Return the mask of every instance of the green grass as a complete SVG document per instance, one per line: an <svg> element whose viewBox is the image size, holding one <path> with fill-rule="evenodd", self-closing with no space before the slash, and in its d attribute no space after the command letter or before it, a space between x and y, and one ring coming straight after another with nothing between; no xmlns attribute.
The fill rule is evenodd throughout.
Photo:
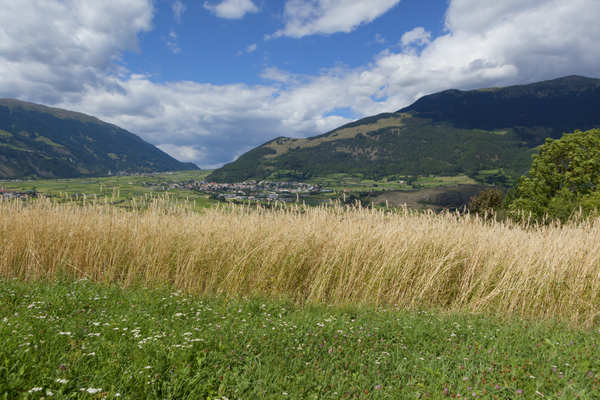
<svg viewBox="0 0 600 400"><path fill-rule="evenodd" d="M0 184L8 190L26 191L35 190L45 195L61 198L80 198L85 195L88 199L96 198L101 200L105 198L117 204L126 204L131 200L150 195L167 192L172 200L191 200L200 208L214 206L214 201L209 200L208 196L195 191L183 189L173 189L163 190L162 183L170 184L193 180L202 180L212 171L206 170L196 170L144 175L65 179L56 179L9 181L0 181Z"/></svg>
<svg viewBox="0 0 600 400"><path fill-rule="evenodd" d="M478 184L478 182L471 178L465 175L459 175L455 176L441 176L419 177L416 182L420 187L425 188L433 188L446 186L450 186L462 184Z"/></svg>
<svg viewBox="0 0 600 400"><path fill-rule="evenodd" d="M396 179L391 179L385 178L378 180L364 178L361 174L356 174L336 173L321 177L311 178L308 182L320 185L337 191L346 190L357 192L363 191L398 190L409 190L412 188L405 183L401 183Z"/></svg>
<svg viewBox="0 0 600 400"><path fill-rule="evenodd" d="M165 289L123 289L92 284L86 281L54 283L27 283L3 280L0 286L0 399L51 398L56 399L93 398L160 399L322 399L367 398L380 399L457 398L516 399L597 399L600 395L600 332L575 330L559 325L521 321L501 321L481 316L350 307L296 306L284 301L252 299L229 301L223 299L191 297Z"/></svg>

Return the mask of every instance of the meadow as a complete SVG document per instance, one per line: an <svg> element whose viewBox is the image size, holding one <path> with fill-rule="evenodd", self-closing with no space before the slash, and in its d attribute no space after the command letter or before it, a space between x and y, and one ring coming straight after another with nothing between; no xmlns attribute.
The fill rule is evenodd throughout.
<svg viewBox="0 0 600 400"><path fill-rule="evenodd" d="M221 205L200 210L191 202L176 203L149 197L119 208L102 201L67 203L44 199L0 202L0 394L7 398L300 398L444 398L449 397L598 399L600 372L600 219L575 220L566 224L521 224L468 215L334 205L317 207L290 206L274 207Z"/></svg>
<svg viewBox="0 0 600 400"><path fill-rule="evenodd" d="M600 333L575 330L564 325L515 320L509 322L483 316L365 307L299 306L290 302L256 298L234 300L223 297L203 298L165 289L122 288L92 283L88 280L29 283L0 279L0 398L8 399L417 399L475 398L490 399L597 399L600 392Z"/></svg>

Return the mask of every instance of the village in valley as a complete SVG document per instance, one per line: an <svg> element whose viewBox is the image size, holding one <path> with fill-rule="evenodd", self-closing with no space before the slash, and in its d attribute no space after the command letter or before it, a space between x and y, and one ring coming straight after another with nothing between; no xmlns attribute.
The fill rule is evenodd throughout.
<svg viewBox="0 0 600 400"><path fill-rule="evenodd" d="M34 198L38 196L38 194L35 190L31 191L19 191L7 190L4 184L0 189L0 199L12 200L13 199L21 199L25 200L30 198Z"/></svg>
<svg viewBox="0 0 600 400"><path fill-rule="evenodd" d="M325 193L332 193L331 189L324 188L316 184L311 184L300 182L280 182L261 180L262 181L250 180L238 183L217 183L204 181L191 180L180 182L162 183L142 182L143 185L152 187L154 191L165 191L181 189L192 190L210 195L214 200L235 201L276 201L289 202L300 201L303 196L314 195Z"/></svg>

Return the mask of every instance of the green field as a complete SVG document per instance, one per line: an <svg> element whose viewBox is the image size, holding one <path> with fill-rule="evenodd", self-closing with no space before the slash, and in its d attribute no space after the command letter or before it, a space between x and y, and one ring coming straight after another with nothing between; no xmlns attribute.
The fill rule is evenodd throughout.
<svg viewBox="0 0 600 400"><path fill-rule="evenodd" d="M210 206L215 203L204 194L192 190L167 188L169 184L195 180L202 180L212 171L208 170L194 170L142 175L64 179L48 179L0 181L0 185L8 190L25 191L35 191L51 197L77 200L85 197L89 200L95 199L102 200L106 199L117 205L127 205L130 200L167 193L172 200L186 200L193 201L200 208Z"/></svg>
<svg viewBox="0 0 600 400"><path fill-rule="evenodd" d="M504 399L597 399L600 394L600 332L569 329L564 326L518 320L504 321L472 315L352 307L298 306L284 301L253 299L229 301L218 298L191 297L166 289L123 289L83 281L43 284L1 280L0 288L0 399L74 398L179 399L333 399L366 398L372 399L469 398Z"/></svg>
<svg viewBox="0 0 600 400"><path fill-rule="evenodd" d="M211 200L209 195L186 189L168 187L169 184L203 180L211 173L210 169L199 171L184 171L143 175L68 179L0 181L0 187L4 186L7 190L28 191L35 191L54 198L69 200L80 200L84 197L88 200L97 199L101 201L105 200L119 206L129 206L132 199L143 199L167 194L174 201L188 200L195 203L198 209L214 206L217 200ZM443 177L439 176L415 177L391 176L376 180L366 178L361 174L347 174L339 173L311 179L306 183L316 184L331 191L318 194L304 195L302 201L309 205L317 205L330 200L344 200L344 194L361 194L363 203L369 204L379 192L410 192L427 194L430 189L472 184L477 182L465 175Z"/></svg>
<svg viewBox="0 0 600 400"><path fill-rule="evenodd" d="M412 178L403 176L391 176L376 180L366 178L361 174L353 174L337 173L328 175L321 177L311 178L307 182L321 185L337 191L346 190L354 192L377 191L407 191L414 190L418 188L429 188L458 185L461 184L476 184L477 182L465 175L449 176L436 176L416 177Z"/></svg>

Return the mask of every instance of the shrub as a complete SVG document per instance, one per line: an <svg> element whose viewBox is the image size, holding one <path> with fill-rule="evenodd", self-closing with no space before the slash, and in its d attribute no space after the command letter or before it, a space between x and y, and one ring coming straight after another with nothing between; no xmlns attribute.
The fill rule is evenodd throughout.
<svg viewBox="0 0 600 400"><path fill-rule="evenodd" d="M470 198L468 206L468 210L472 213L483 214L492 212L496 211L502 207L503 199L504 195L502 191L496 188L491 188L482 191L476 195Z"/></svg>

